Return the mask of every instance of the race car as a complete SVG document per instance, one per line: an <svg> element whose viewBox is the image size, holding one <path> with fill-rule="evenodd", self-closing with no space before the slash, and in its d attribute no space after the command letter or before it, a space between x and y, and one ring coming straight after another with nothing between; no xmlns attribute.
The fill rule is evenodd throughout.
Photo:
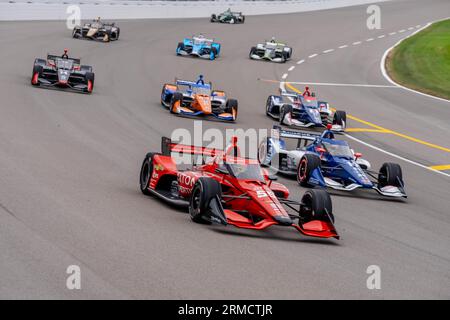
<svg viewBox="0 0 450 320"><path fill-rule="evenodd" d="M329 124L333 125L331 130L339 132L345 131L347 118L345 111L339 110L333 112L327 102L318 100L313 92L310 96L308 96L293 92L282 91L280 95L270 95L266 102L266 114L271 117L278 120L281 125L293 126L294 127L325 127Z"/></svg>
<svg viewBox="0 0 450 320"><path fill-rule="evenodd" d="M399 198L406 198L401 166L395 163L385 162L378 172L371 170L371 165L367 160L363 159L361 153L356 153L351 149L346 141L335 139L334 132L328 129L321 134L316 134L283 129L274 125L271 137L267 137L260 145L258 151L258 160L262 166L269 166L281 174L296 175L299 184L306 187L321 187L344 191L351 191L357 189L373 189L383 196ZM296 142L296 148L289 151L287 147L288 140Z"/></svg>
<svg viewBox="0 0 450 320"><path fill-rule="evenodd" d="M198 57L205 58L210 60L214 60L220 55L221 45L212 39L205 38L202 34L189 38L184 38L183 42L179 42L176 50L176 54L185 56L190 55Z"/></svg>
<svg viewBox="0 0 450 320"><path fill-rule="evenodd" d="M143 194L155 196L175 206L188 208L192 220L197 223L231 225L241 228L257 230L262 230L274 225L292 227L296 228L301 234L314 237L340 239L335 228L330 195L324 190L310 190L305 193L300 202L289 199L289 191L284 185L274 182L276 177L269 176L260 166L256 160L240 157L240 151L237 145L237 138L233 138L231 143L224 151L216 149L173 143L170 138L162 137L162 153L148 153L143 160L140 173L140 189ZM201 157L201 165L190 165L178 160L174 154L184 157Z"/></svg>
<svg viewBox="0 0 450 320"><path fill-rule="evenodd" d="M86 23L82 26L74 26L72 33L73 38L80 39L88 39L105 42L114 41L119 39L120 32L120 28L116 26L114 22L112 23L108 23L101 21L100 18L91 21L93 22Z"/></svg>
<svg viewBox="0 0 450 320"><path fill-rule="evenodd" d="M279 62L283 63L291 59L292 55L292 48L282 43L276 42L274 38L270 41L266 41L263 43L258 44L254 47L251 48L249 55L250 59L261 60L267 60L275 62Z"/></svg>
<svg viewBox="0 0 450 320"><path fill-rule="evenodd" d="M95 75L91 66L81 65L80 59L72 58L67 57L67 48L62 56L52 55L47 55L47 59L35 59L32 72L31 83L34 86L42 86L51 87L66 88L87 93L92 93L94 86L94 81Z"/></svg>
<svg viewBox="0 0 450 320"><path fill-rule="evenodd" d="M234 121L237 119L238 107L238 101L234 99L228 99L224 91L218 90L212 90L212 83L207 83L175 79L175 84L164 84L161 95L161 104L170 110L170 113L187 116L211 116L223 121Z"/></svg>
<svg viewBox="0 0 450 320"><path fill-rule="evenodd" d="M241 13L243 12L234 12L230 10L232 9L228 9L224 12L216 15L217 14L212 14L211 17L210 21L213 22L226 23L233 24L244 23L245 21L245 16Z"/></svg>

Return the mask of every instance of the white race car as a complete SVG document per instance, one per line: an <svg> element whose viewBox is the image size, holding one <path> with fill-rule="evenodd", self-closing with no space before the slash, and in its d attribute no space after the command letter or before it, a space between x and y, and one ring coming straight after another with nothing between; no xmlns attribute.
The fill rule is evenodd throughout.
<svg viewBox="0 0 450 320"><path fill-rule="evenodd" d="M266 41L255 46L251 48L249 55L250 59L259 60L267 60L275 62L279 62L283 63L291 59L292 55L292 48L282 43L277 42L273 39L270 41Z"/></svg>

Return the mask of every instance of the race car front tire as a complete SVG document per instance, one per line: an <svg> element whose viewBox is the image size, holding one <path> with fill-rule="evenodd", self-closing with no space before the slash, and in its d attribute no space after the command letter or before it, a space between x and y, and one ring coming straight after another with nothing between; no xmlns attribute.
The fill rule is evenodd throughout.
<svg viewBox="0 0 450 320"><path fill-rule="evenodd" d="M316 168L320 167L321 162L320 158L316 155L307 153L308 154L304 154L300 161L300 162L297 167L297 181L301 186L305 187L309 187L311 186L308 182L313 172Z"/></svg>
<svg viewBox="0 0 450 320"><path fill-rule="evenodd" d="M214 47L212 47L210 53L210 60L215 60L218 54L218 52L216 48Z"/></svg>
<svg viewBox="0 0 450 320"><path fill-rule="evenodd" d="M148 153L145 158L142 164L140 174L140 189L143 194L147 195L151 195L151 193L147 190L152 175L153 173L153 158L156 153Z"/></svg>
<svg viewBox="0 0 450 320"><path fill-rule="evenodd" d="M288 114L292 114L292 110L293 110L292 106L288 104L284 104L280 109L280 113L279 122L280 124L284 124L284 120L285 118Z"/></svg>
<svg viewBox="0 0 450 320"><path fill-rule="evenodd" d="M329 221L334 222L334 217L332 211L332 203L331 198L329 194L326 190L319 190L310 190L306 191L301 200L302 205L300 208L300 215L303 219L303 221L299 220L299 224L314 220Z"/></svg>
<svg viewBox="0 0 450 320"><path fill-rule="evenodd" d="M210 22L216 22L217 18L215 14L212 14L211 17Z"/></svg>
<svg viewBox="0 0 450 320"><path fill-rule="evenodd" d="M234 119L232 120L236 120L237 119L238 109L238 101L235 99L228 99L226 103L225 110L226 113L229 113L234 115Z"/></svg>
<svg viewBox="0 0 450 320"><path fill-rule="evenodd" d="M180 107L183 99L183 94L179 92L175 92L172 96L171 102L170 105L170 112L173 113L178 113L176 109L175 111L175 105L178 101L180 103Z"/></svg>
<svg viewBox="0 0 450 320"><path fill-rule="evenodd" d="M378 186L381 188L387 186L403 187L403 183L402 170L399 164L395 163L391 163L387 162L389 163L383 163L379 171L378 180Z"/></svg>
<svg viewBox="0 0 450 320"><path fill-rule="evenodd" d="M218 196L220 200L222 193L221 186L219 182L211 178L207 177L200 177L196 182L193 187L189 204L189 211L192 221L197 223L210 224L211 222L203 218L210 214L209 209L209 205L212 199Z"/></svg>
<svg viewBox="0 0 450 320"><path fill-rule="evenodd" d="M249 58L252 59L253 59L252 56L253 55L256 53L257 49L256 47L252 47L249 54Z"/></svg>
<svg viewBox="0 0 450 320"><path fill-rule="evenodd" d="M94 86L95 74L92 72L86 72L85 76L87 87L85 90L85 92L90 93L92 93Z"/></svg>
<svg viewBox="0 0 450 320"><path fill-rule="evenodd" d="M37 86L39 85L38 78L42 73L43 67L41 65L35 64L33 67L32 77L31 80L31 84L35 86Z"/></svg>

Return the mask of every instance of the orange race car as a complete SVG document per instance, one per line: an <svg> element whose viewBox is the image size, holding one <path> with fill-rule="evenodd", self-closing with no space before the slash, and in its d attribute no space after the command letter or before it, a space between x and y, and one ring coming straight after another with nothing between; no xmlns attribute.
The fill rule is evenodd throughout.
<svg viewBox="0 0 450 320"><path fill-rule="evenodd" d="M212 83L204 83L203 79L201 76L197 82L181 80L175 80L175 84L164 84L161 95L161 104L169 109L171 113L188 116L212 116L220 120L229 121L234 121L237 119L238 107L238 102L234 99L227 99L225 92L218 90L212 90Z"/></svg>

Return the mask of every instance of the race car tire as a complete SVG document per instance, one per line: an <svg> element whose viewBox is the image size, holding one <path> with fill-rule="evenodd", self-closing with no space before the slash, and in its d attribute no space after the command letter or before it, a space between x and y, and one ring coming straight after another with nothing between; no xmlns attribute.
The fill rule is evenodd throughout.
<svg viewBox="0 0 450 320"><path fill-rule="evenodd" d="M257 49L256 47L252 47L249 54L249 58L252 59L253 59L252 56L252 55L256 53Z"/></svg>
<svg viewBox="0 0 450 320"><path fill-rule="evenodd" d="M245 16L242 16L241 21L241 23L244 23L245 21Z"/></svg>
<svg viewBox="0 0 450 320"><path fill-rule="evenodd" d="M292 106L288 104L284 104L280 109L280 113L279 122L280 124L284 124L284 118L285 118L287 114L292 113L293 108L292 107Z"/></svg>
<svg viewBox="0 0 450 320"><path fill-rule="evenodd" d="M179 101L180 101L180 105L183 99L183 94L179 92L175 92L172 96L171 102L170 105L170 113L178 113L174 111L174 104Z"/></svg>
<svg viewBox="0 0 450 320"><path fill-rule="evenodd" d="M180 55L179 50L183 50L184 48L184 44L183 42L179 42L177 46L176 54L179 55Z"/></svg>
<svg viewBox="0 0 450 320"><path fill-rule="evenodd" d="M305 220L301 221L299 219L299 223L313 220L330 221L334 224L334 216L332 212L332 203L331 198L329 194L326 190L319 190L310 190L306 191L301 200L302 204L300 208L300 216Z"/></svg>
<svg viewBox="0 0 450 320"><path fill-rule="evenodd" d="M260 144L258 148L258 161L261 167L266 167L270 166L270 162L268 163L267 164L266 159L268 152L269 138L265 138Z"/></svg>
<svg viewBox="0 0 450 320"><path fill-rule="evenodd" d="M211 178L207 177L200 177L196 182L193 187L189 204L189 211L192 221L198 223L209 224L211 223L203 218L209 214L209 205L211 200L217 196L221 197L222 193L221 186L219 182Z"/></svg>
<svg viewBox="0 0 450 320"><path fill-rule="evenodd" d="M288 58L289 60L289 56L288 52L283 51L282 54L282 61L280 62L284 63L287 62Z"/></svg>
<svg viewBox="0 0 450 320"><path fill-rule="evenodd" d="M210 22L215 22L217 18L215 14L212 14L211 17Z"/></svg>
<svg viewBox="0 0 450 320"><path fill-rule="evenodd" d="M266 105L266 115L270 116L270 110L271 112L273 102L272 101L272 96L270 96L267 98Z"/></svg>
<svg viewBox="0 0 450 320"><path fill-rule="evenodd" d="M173 96L167 95L166 95L164 100L163 101L163 96L165 89L168 84L164 84L163 88L162 86L161 97L161 104L165 107L166 107L168 106L166 105L171 103L171 97Z"/></svg>
<svg viewBox="0 0 450 320"><path fill-rule="evenodd" d="M88 93L92 93L94 87L95 77L95 76L93 72L86 72L85 76L86 82L86 83L88 86L85 91ZM90 86L89 88L89 84L90 82Z"/></svg>
<svg viewBox="0 0 450 320"><path fill-rule="evenodd" d="M342 126L342 127L344 130L347 122L346 113L345 111L344 111L338 110L334 113L333 120L333 124Z"/></svg>
<svg viewBox="0 0 450 320"><path fill-rule="evenodd" d="M218 52L216 48L214 47L212 47L210 53L210 60L215 60L218 54Z"/></svg>
<svg viewBox="0 0 450 320"><path fill-rule="evenodd" d="M41 76L43 68L41 65L35 64L33 67L32 77L31 79L31 83L33 86L37 86L39 85L39 81L38 83L37 79L40 75Z"/></svg>
<svg viewBox="0 0 450 320"><path fill-rule="evenodd" d="M151 178L151 176L153 172L153 159L154 155L156 155L159 153L148 153L145 158L142 164L140 174L140 189L143 194L147 195L151 195L147 188Z"/></svg>
<svg viewBox="0 0 450 320"><path fill-rule="evenodd" d="M314 154L310 154L306 153L308 154L304 154L299 163L297 167L297 182L302 186L306 187L310 187L311 186L308 182L311 176L311 175L316 168L320 167L321 161L319 157Z"/></svg>
<svg viewBox="0 0 450 320"><path fill-rule="evenodd" d="M81 30L81 29L76 27L73 29L72 36L74 38L80 38L82 37Z"/></svg>
<svg viewBox="0 0 450 320"><path fill-rule="evenodd" d="M403 187L403 183L402 170L399 164L395 163L391 163L387 162L389 163L383 163L379 171L378 180L378 186L381 188L387 186Z"/></svg>
<svg viewBox="0 0 450 320"><path fill-rule="evenodd" d="M233 109L234 111L234 115L235 115L233 120L235 120L237 119L238 109L238 101L235 99L228 99L226 103L225 110L226 113L230 113L233 114Z"/></svg>

